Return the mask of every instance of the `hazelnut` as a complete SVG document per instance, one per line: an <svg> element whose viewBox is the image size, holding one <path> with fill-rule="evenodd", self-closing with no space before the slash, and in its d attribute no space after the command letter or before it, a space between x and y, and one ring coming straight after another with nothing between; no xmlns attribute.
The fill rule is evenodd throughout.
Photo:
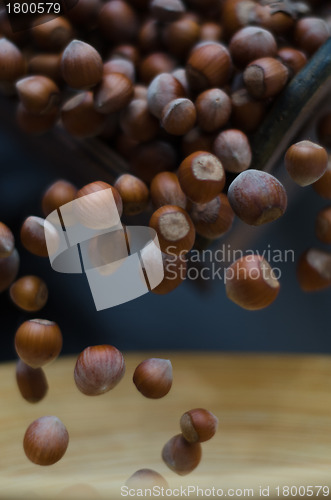
<svg viewBox="0 0 331 500"><path fill-rule="evenodd" d="M107 74L103 77L101 82L95 90L94 93L94 104L95 108L98 112L107 114L119 111L127 106L133 97L133 87L132 83L125 75L118 73L113 73L111 74Z"/></svg>
<svg viewBox="0 0 331 500"><path fill-rule="evenodd" d="M26 431L24 438L23 445L25 453L28 459L34 463L43 466L52 465L60 460L67 450L69 440L69 436L66 428L59 418L53 416L44 416L32 422Z"/></svg>
<svg viewBox="0 0 331 500"><path fill-rule="evenodd" d="M16 112L16 120L18 125L21 130L27 134L31 134L38 135L42 134L52 129L56 122L58 118L58 109L56 108L51 112L47 114L43 115L38 115L27 111L23 104L19 102Z"/></svg>
<svg viewBox="0 0 331 500"><path fill-rule="evenodd" d="M154 52L144 58L141 62L139 66L139 70L140 78L143 83L147 85L157 76L164 73L170 73L176 68L176 63L172 56L167 53L163 52Z"/></svg>
<svg viewBox="0 0 331 500"><path fill-rule="evenodd" d="M288 67L293 75L297 74L307 63L307 58L305 54L301 51L291 47L284 47L278 50L277 57Z"/></svg>
<svg viewBox="0 0 331 500"><path fill-rule="evenodd" d="M31 35L33 40L37 46L44 50L51 51L59 51L65 47L73 37L73 29L69 20L64 17L54 17L51 15L46 15L42 16L39 16L31 30Z"/></svg>
<svg viewBox="0 0 331 500"><path fill-rule="evenodd" d="M200 94L195 102L197 115L198 124L201 129L207 132L215 132L226 125L231 115L231 101L228 95L220 89L209 89Z"/></svg>
<svg viewBox="0 0 331 500"><path fill-rule="evenodd" d="M161 126L165 129L167 133L174 135L183 135L190 131L194 127L196 120L196 110L193 102L186 98L180 98L170 101L163 109L161 119Z"/></svg>
<svg viewBox="0 0 331 500"><path fill-rule="evenodd" d="M217 197L205 204L201 204L193 203L189 213L195 227L197 234L208 239L217 239L230 230L234 219L234 213L225 194L221 193Z"/></svg>
<svg viewBox="0 0 331 500"><path fill-rule="evenodd" d="M74 379L78 389L85 395L93 396L103 394L111 390L120 382L124 375L125 371L125 364L123 356L121 352L113 346L109 345L98 345L85 348L78 357L75 367L74 374Z"/></svg>
<svg viewBox="0 0 331 500"><path fill-rule="evenodd" d="M317 133L318 139L321 144L322 145L327 148L331 148L331 112L330 112L320 118L317 125Z"/></svg>
<svg viewBox="0 0 331 500"><path fill-rule="evenodd" d="M251 62L246 68L243 74L244 83L249 93L256 99L264 99L273 97L280 93L287 83L289 76L289 70L283 63L276 59L271 57L264 57Z"/></svg>
<svg viewBox="0 0 331 500"><path fill-rule="evenodd" d="M320 179L312 184L312 186L316 193L323 198L330 199L331 199L331 156L329 156L328 159L328 164L327 168L325 172Z"/></svg>
<svg viewBox="0 0 331 500"><path fill-rule="evenodd" d="M156 53L164 48L163 46L161 34L161 27L159 22L155 19L148 17L141 25L139 30L138 37L138 43L140 51L144 53Z"/></svg>
<svg viewBox="0 0 331 500"><path fill-rule="evenodd" d="M331 244L331 207L328 206L323 209L319 211L315 223L315 232L318 239L322 242L326 244Z"/></svg>
<svg viewBox="0 0 331 500"><path fill-rule="evenodd" d="M282 184L272 175L258 170L250 169L239 174L230 185L228 191L228 199L231 206L236 215L247 224L254 225L259 225L271 222L282 216L286 209L287 205L287 197L286 192Z"/></svg>
<svg viewBox="0 0 331 500"><path fill-rule="evenodd" d="M24 362L33 368L39 368L53 361L59 354L62 348L62 335L60 329L55 322L39 319L32 319L24 322L18 329L15 336L15 348L18 355Z"/></svg>
<svg viewBox="0 0 331 500"><path fill-rule="evenodd" d="M216 138L214 142L213 149L214 153L221 162L226 171L234 173L239 173L249 168L252 160L252 154L249 141L246 135L242 131L234 129L229 129L220 133Z"/></svg>
<svg viewBox="0 0 331 500"><path fill-rule="evenodd" d="M106 120L104 115L97 112L94 108L93 94L90 92L81 92L70 99L61 107L61 121L64 127L72 136L80 138L94 137L102 131Z"/></svg>
<svg viewBox="0 0 331 500"><path fill-rule="evenodd" d="M197 91L201 91L209 88L222 87L228 80L231 74L232 68L231 57L226 47L221 44L213 42L203 42L194 47L187 61L186 67L187 79L192 90Z"/></svg>
<svg viewBox="0 0 331 500"><path fill-rule="evenodd" d="M222 38L223 34L223 30L222 26L218 23L214 22L205 22L201 24L200 29L200 41L212 41L219 42Z"/></svg>
<svg viewBox="0 0 331 500"><path fill-rule="evenodd" d="M212 134L203 132L199 127L195 127L183 137L181 145L183 155L186 157L196 152L201 151L212 153L212 149L213 143L215 136Z"/></svg>
<svg viewBox="0 0 331 500"><path fill-rule="evenodd" d="M250 27L245 27L235 33L230 42L229 46L229 50L234 63L238 68L243 69L251 62L262 57L275 57L277 53L277 43L272 33L260 27L248 26Z"/></svg>
<svg viewBox="0 0 331 500"><path fill-rule="evenodd" d="M259 310L268 307L276 298L279 292L280 285L274 274L273 270L267 261L261 255L247 255L235 261L226 271L226 293L228 298L233 302L243 308L249 310Z"/></svg>
<svg viewBox="0 0 331 500"><path fill-rule="evenodd" d="M256 24L256 15L257 3L253 0L224 0L221 7L222 8L221 15L222 20L222 24L224 28L226 38L229 38L236 32L240 29L249 24Z"/></svg>
<svg viewBox="0 0 331 500"><path fill-rule="evenodd" d="M115 202L119 217L122 215L123 207L122 200L116 188L113 187L109 184L102 181L96 181L86 185L77 192L76 199L81 198L79 205L74 207L75 212L82 224L86 227L93 229L105 229L110 227L112 222L117 223L117 214L113 213L113 201ZM87 196L95 193L95 196Z"/></svg>
<svg viewBox="0 0 331 500"><path fill-rule="evenodd" d="M61 65L62 75L66 83L71 87L77 89L88 89L98 84L102 78L103 72L103 64L100 54L91 45L79 40L72 40L65 50L62 55Z"/></svg>
<svg viewBox="0 0 331 500"><path fill-rule="evenodd" d="M185 6L181 0L152 0L150 4L150 9L153 17L162 22L169 22L174 21L182 15L185 10Z"/></svg>
<svg viewBox="0 0 331 500"><path fill-rule="evenodd" d="M74 200L76 196L77 192L77 188L71 183L65 180L60 179L49 186L43 195L42 202L42 210L46 218L50 213L64 205Z"/></svg>
<svg viewBox="0 0 331 500"><path fill-rule="evenodd" d="M28 67L28 72L31 74L43 75L43 76L47 77L56 82L62 82L61 66L61 62L62 54L45 54L44 53L35 55L29 60Z"/></svg>
<svg viewBox="0 0 331 500"><path fill-rule="evenodd" d="M131 44L120 44L122 45L118 45L112 50L111 55L111 57L122 58L123 58L133 63L135 69L138 65L140 58L140 54L138 50L138 48Z"/></svg>
<svg viewBox="0 0 331 500"><path fill-rule="evenodd" d="M46 377L44 371L40 368L32 368L26 364L22 360L18 360L16 367L16 379L19 390L21 395L24 399L30 403L36 403L40 401L44 398L47 393L48 389L48 385Z"/></svg>
<svg viewBox="0 0 331 500"><path fill-rule="evenodd" d="M302 254L299 260L297 270L297 276L299 284L302 290L306 292L320 291L331 286L331 253L314 248L310 248Z"/></svg>
<svg viewBox="0 0 331 500"><path fill-rule="evenodd" d="M151 469L140 469L130 476L126 482L125 485L131 488L144 488L148 487L151 488L155 486L161 486L167 489L168 484L162 475L155 471Z"/></svg>
<svg viewBox="0 0 331 500"><path fill-rule="evenodd" d="M180 285L182 284L186 277L187 269L187 262L185 258L180 255L179 256L169 255L162 252L163 265L164 273L164 277L160 284L151 291L158 295L162 295L167 294L176 289Z"/></svg>
<svg viewBox="0 0 331 500"><path fill-rule="evenodd" d="M222 164L217 157L209 153L200 151L192 154L183 160L178 170L178 177L182 189L188 198L197 203L207 203L217 196L222 190L225 184L225 173Z"/></svg>
<svg viewBox="0 0 331 500"><path fill-rule="evenodd" d="M20 233L21 242L25 249L26 249L33 254L42 257L48 257L49 253L47 247L45 233L45 224L47 224L47 230L54 233L54 240L57 235L56 229L52 227L50 223L39 217L31 216L23 222Z"/></svg>
<svg viewBox="0 0 331 500"><path fill-rule="evenodd" d="M129 60L122 57L113 57L113 58L104 63L103 70L103 74L105 75L113 73L119 73L124 75L134 84L135 78L135 68L133 63Z"/></svg>
<svg viewBox="0 0 331 500"><path fill-rule="evenodd" d="M181 58L185 57L193 46L199 41L200 35L200 28L199 23L189 18L183 17L165 26L163 30L163 39L165 44L169 51L177 57Z"/></svg>
<svg viewBox="0 0 331 500"><path fill-rule="evenodd" d="M15 248L8 257L0 258L0 293L6 290L16 278L18 272L20 261L19 254Z"/></svg>
<svg viewBox="0 0 331 500"><path fill-rule="evenodd" d="M16 87L20 100L28 112L36 114L46 114L54 111L54 110L58 105L60 101L60 94L59 89L55 83L50 78L43 76L28 76L16 83Z"/></svg>
<svg viewBox="0 0 331 500"><path fill-rule="evenodd" d="M201 408L198 408L185 412L182 416L180 420L180 425L183 437L190 443L204 442L211 439L215 435L217 428L218 424L218 420L216 416L207 410Z"/></svg>
<svg viewBox="0 0 331 500"><path fill-rule="evenodd" d="M136 13L127 2L120 0L112 0L105 3L99 13L98 21L100 30L103 36L109 40L117 43L130 41L136 36L138 29L138 21Z"/></svg>
<svg viewBox="0 0 331 500"><path fill-rule="evenodd" d="M245 133L250 133L255 132L261 123L266 113L266 103L263 101L256 100L250 95L246 89L240 89L231 95L232 111L231 119L234 126Z"/></svg>
<svg viewBox="0 0 331 500"><path fill-rule="evenodd" d="M120 117L120 125L124 133L132 139L140 142L144 142L152 140L157 136L159 129L159 122L150 112L148 108L147 100L139 98L140 99L133 99L122 111Z"/></svg>
<svg viewBox="0 0 331 500"><path fill-rule="evenodd" d="M115 182L114 186L117 190L122 198L123 206L123 211L124 215L136 215L144 211L147 206L149 198L149 191L145 183L141 180L134 176L130 174L123 174Z"/></svg>
<svg viewBox="0 0 331 500"><path fill-rule="evenodd" d="M194 226L189 216L186 211L179 207L170 205L165 205L156 210L152 215L149 224L157 233L162 252L174 255L185 253L192 249L195 239L195 231Z"/></svg>
<svg viewBox="0 0 331 500"><path fill-rule="evenodd" d="M22 77L26 72L26 66L24 57L21 52L14 43L10 41L5 38L0 38L0 82L7 82L11 83Z"/></svg>
<svg viewBox="0 0 331 500"><path fill-rule="evenodd" d="M153 81L149 84L147 96L148 106L151 113L158 118L161 119L163 109L169 102L173 100L181 97L185 97L185 93L184 89L178 80L173 76L167 73L163 73L155 77Z"/></svg>
<svg viewBox="0 0 331 500"><path fill-rule="evenodd" d="M2 222L0 222L0 259L2 259L11 255L14 250L15 244L14 236L12 232L7 225L6 225Z"/></svg>
<svg viewBox="0 0 331 500"><path fill-rule="evenodd" d="M281 7L277 9L277 3L275 10L272 4L265 5L261 5L257 3L255 14L255 24L259 24L276 35L281 36L287 35L289 31L293 28L295 21L295 15L285 9L282 12Z"/></svg>
<svg viewBox="0 0 331 500"><path fill-rule="evenodd" d="M171 172L161 172L153 178L150 188L151 197L154 207L158 208L165 205L174 205L186 209L187 201L186 195L184 193L181 188L177 175Z"/></svg>
<svg viewBox="0 0 331 500"><path fill-rule="evenodd" d="M41 310L45 305L48 299L48 290L46 284L43 280L36 276L23 276L12 284L9 291L11 299L16 306L23 310L30 312L35 312Z"/></svg>
<svg viewBox="0 0 331 500"><path fill-rule="evenodd" d="M326 151L323 147L308 140L304 140L293 145L287 150L285 157L285 166L292 180L302 187L312 184L322 177L326 170L328 165L328 155Z"/></svg>
<svg viewBox="0 0 331 500"><path fill-rule="evenodd" d="M172 370L172 366L170 360L155 358L149 358L140 363L135 369L133 377L133 381L139 392L141 392L143 396L153 399L158 399L167 395L171 388L173 379Z"/></svg>
<svg viewBox="0 0 331 500"><path fill-rule="evenodd" d="M298 20L295 26L294 33L294 40L298 47L309 55L311 55L318 50L331 35L331 29L328 25L326 21L320 18L310 17L305 17Z"/></svg>
<svg viewBox="0 0 331 500"><path fill-rule="evenodd" d="M190 443L183 438L182 434L178 434L169 440L164 446L162 452L162 458L166 465L174 472L182 476L186 475L193 471L200 463L202 452L200 443Z"/></svg>
<svg viewBox="0 0 331 500"><path fill-rule="evenodd" d="M177 161L176 152L174 148L169 142L161 141L152 141L147 143L139 145L133 148L130 159L130 163L133 173L147 183L151 182L154 176L160 172L172 170L176 167Z"/></svg>

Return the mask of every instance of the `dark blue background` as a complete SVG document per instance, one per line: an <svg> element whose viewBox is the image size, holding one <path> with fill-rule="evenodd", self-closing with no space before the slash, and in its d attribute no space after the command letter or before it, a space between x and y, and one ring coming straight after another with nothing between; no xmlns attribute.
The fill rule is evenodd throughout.
<svg viewBox="0 0 331 500"><path fill-rule="evenodd" d="M14 230L22 260L19 275L36 274L44 278L49 286L50 294L48 305L37 316L54 320L59 323L64 335L64 353L75 353L92 344L111 343L124 350L156 350L161 349L266 351L289 352L331 352L331 290L308 295L301 291L296 280L296 266L292 263L282 264L281 292L275 303L265 311L249 312L241 309L226 299L223 283L218 281L208 282L204 289L189 281L167 296L157 296L151 293L129 303L101 312L96 312L85 276L59 274L51 270L48 260L33 256L19 246L19 228L26 215L41 215L40 203L42 191L59 176L48 161L26 151L21 142L3 128L0 132L0 218ZM312 189L295 187L290 199L287 213L284 217L265 228L253 228L240 224L237 229L247 243L247 248L263 251L270 244L273 249L294 249L297 258L309 245L319 245L314 235L314 223L316 212L328 203L320 199ZM13 359L15 355L13 344L15 330L22 321L35 316L17 310L4 292L0 297L1 319L1 359ZM68 179L75 180L68 171Z"/></svg>

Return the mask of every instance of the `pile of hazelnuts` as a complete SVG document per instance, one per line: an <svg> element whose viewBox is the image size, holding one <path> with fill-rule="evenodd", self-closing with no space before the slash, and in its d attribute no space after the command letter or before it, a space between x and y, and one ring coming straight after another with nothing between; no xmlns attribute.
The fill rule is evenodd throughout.
<svg viewBox="0 0 331 500"><path fill-rule="evenodd" d="M157 232L164 264L164 280L152 291L160 294L172 292L185 278L186 256L195 245L196 237L214 240L229 232L235 216L248 224L257 226L277 220L286 211L287 197L284 186L271 174L252 168L251 139L279 94L331 36L331 4L315 0L108 0L80 0L65 16L39 19L26 31L12 33L5 10L0 11L0 88L5 95L17 97L16 117L18 126L27 133L42 134L54 128L64 130L79 142L95 136L127 161L128 171L115 180L112 186L100 179L79 189L66 180L58 180L44 192L42 203L43 217L74 199L110 188L120 215L129 217L147 213L150 226ZM31 402L39 401L47 393L47 382L42 367L57 357L62 347L61 331L55 322L37 319L24 322L16 332L15 345L20 360L17 366L17 382L23 397ZM290 146L285 156L285 165L292 180L301 186L311 185L324 198L331 199L331 161L327 151L331 146L331 113L319 121L317 133L320 145L307 140ZM269 264L262 256L250 256L235 261L227 271L226 290L229 299L245 309L254 310L269 306L277 297L280 285ZM39 311L46 303L48 294L45 282L36 276L25 276L15 281L19 265L19 258L10 228L0 224L0 292L9 289L10 297L19 308L30 312ZM217 424L216 417L203 408L189 411L181 419L181 433L164 446L162 456L168 466L180 474L188 473L199 463L201 455L200 443L214 435ZM113 346L92 346L84 350L78 358L74 373L77 388L87 395L101 394L113 388L124 376L125 366L122 354ZM24 439L24 451L33 462L43 465L54 463L62 457L68 445L68 433L57 417L42 417L30 425ZM139 391L151 399L165 396L172 385L171 361L151 358L137 367L133 379ZM312 247L301 257L298 268L299 282L303 290L312 291L331 286L331 254ZM42 217L30 216L23 223L20 236L23 246L34 255L48 257ZM316 234L323 243L331 244L331 207L327 207L317 215ZM173 280L173 265L180 271Z"/></svg>

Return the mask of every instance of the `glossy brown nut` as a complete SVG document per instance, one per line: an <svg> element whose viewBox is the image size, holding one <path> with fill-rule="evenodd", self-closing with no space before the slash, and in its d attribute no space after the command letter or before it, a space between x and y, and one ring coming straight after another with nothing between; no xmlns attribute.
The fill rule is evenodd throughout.
<svg viewBox="0 0 331 500"><path fill-rule="evenodd" d="M151 184L150 189L151 197L154 207L158 208L164 205L174 205L186 209L187 204L187 200L186 196L182 190L180 186L178 178L176 174L171 172L161 172L154 177Z"/></svg>
<svg viewBox="0 0 331 500"><path fill-rule="evenodd" d="M45 228L45 220L39 217L31 216L23 222L20 233L21 242L25 249L37 256L42 257L48 257L48 251L47 247L44 226Z"/></svg>
<svg viewBox="0 0 331 500"><path fill-rule="evenodd" d="M0 38L0 82L13 82L22 77L26 72L26 65L24 57L21 52L14 43L10 41L5 38Z"/></svg>
<svg viewBox="0 0 331 500"><path fill-rule="evenodd" d="M166 73L170 73L174 70L176 66L176 62L172 56L167 53L163 52L154 52L144 58L141 62L139 66L139 72L140 78L143 83L147 85L158 75Z"/></svg>
<svg viewBox="0 0 331 500"><path fill-rule="evenodd" d="M315 233L318 239L322 242L326 244L331 244L331 207L328 206L318 212L315 223Z"/></svg>
<svg viewBox="0 0 331 500"><path fill-rule="evenodd" d="M235 129L229 129L220 133L216 138L213 145L213 149L214 153L221 162L226 171L234 173L239 173L249 168L252 160L252 154L248 138L242 131Z"/></svg>
<svg viewBox="0 0 331 500"><path fill-rule="evenodd" d="M19 104L16 111L16 121L20 129L25 133L31 135L39 135L47 132L53 128L58 118L58 109L54 109L54 111L50 113L43 115L39 115L32 113L28 112L21 102Z"/></svg>
<svg viewBox="0 0 331 500"><path fill-rule="evenodd" d="M138 29L138 21L136 13L127 2L120 0L112 0L105 3L99 14L98 22L101 32L106 39L119 43L128 42L132 40L136 36Z"/></svg>
<svg viewBox="0 0 331 500"><path fill-rule="evenodd" d="M182 18L165 26L163 30L163 39L166 46L171 53L180 58L185 57L193 46L199 41L200 35L200 26L197 22L188 18L182 17Z"/></svg>
<svg viewBox="0 0 331 500"><path fill-rule="evenodd" d="M306 292L311 292L323 290L331 286L331 253L323 251L316 248L311 248L302 254L299 260L297 270L297 279L302 290Z"/></svg>
<svg viewBox="0 0 331 500"><path fill-rule="evenodd" d="M318 122L317 127L317 131L318 139L322 146L326 147L327 148L331 148L331 113L327 113L326 115L322 116L322 117Z"/></svg>
<svg viewBox="0 0 331 500"><path fill-rule="evenodd" d="M172 145L168 142L162 141L153 141L136 146L132 150L130 160L130 165L134 174L145 182L149 184L157 173L164 171L175 170L177 163L177 158L176 151Z"/></svg>
<svg viewBox="0 0 331 500"><path fill-rule="evenodd" d="M277 55L281 60L291 71L293 75L297 74L307 63L307 58L305 54L301 51L291 47L284 47L277 51Z"/></svg>
<svg viewBox="0 0 331 500"><path fill-rule="evenodd" d="M46 396L48 389L48 385L46 377L44 371L40 368L32 368L23 362L22 360L18 360L16 367L16 379L19 390L21 395L24 399L30 403L36 403L42 400Z"/></svg>
<svg viewBox="0 0 331 500"><path fill-rule="evenodd" d="M11 299L16 306L25 311L34 312L41 310L45 305L48 299L48 289L46 283L41 279L39 277L30 275L22 277L11 285L9 292Z"/></svg>
<svg viewBox="0 0 331 500"><path fill-rule="evenodd" d="M113 58L104 63L103 70L103 75L114 73L119 73L125 75L133 84L135 81L135 71L134 64L129 60L122 57L113 57Z"/></svg>
<svg viewBox="0 0 331 500"><path fill-rule="evenodd" d="M49 53L45 54L43 53L35 55L29 60L28 67L28 73L36 75L42 75L47 77L56 82L62 82L61 63L62 53L50 54Z"/></svg>
<svg viewBox="0 0 331 500"><path fill-rule="evenodd" d="M43 195L42 202L42 210L45 217L47 217L50 213L64 205L69 202L73 201L76 196L77 192L77 188L71 183L65 180L60 179L49 186Z"/></svg>
<svg viewBox="0 0 331 500"><path fill-rule="evenodd" d="M250 169L239 174L231 184L228 190L228 199L231 206L236 215L242 220L248 224L253 225L261 225L273 221L282 216L286 209L287 205L287 197L286 192L282 184L273 175L261 171Z"/></svg>
<svg viewBox="0 0 331 500"><path fill-rule="evenodd" d="M267 307L274 302L279 292L280 285L269 263L261 255L246 255L233 263L226 271L225 279L226 281L226 293L228 298L233 302L242 308L249 310L259 310Z"/></svg>
<svg viewBox="0 0 331 500"><path fill-rule="evenodd" d="M113 346L109 345L97 345L88 347L81 352L76 363L74 373L74 377L77 387L83 394L91 396L104 394L112 389L120 382L124 375L125 371L125 364L123 356L121 352Z"/></svg>
<svg viewBox="0 0 331 500"><path fill-rule="evenodd" d="M97 85L101 81L103 73L103 64L100 54L91 45L79 40L73 40L66 48L62 54L61 67L62 75L66 83L71 87L77 89L88 89Z"/></svg>
<svg viewBox="0 0 331 500"><path fill-rule="evenodd" d="M164 72L153 79L148 88L147 98L148 104L149 109L152 114L158 118L161 119L163 109L169 102L173 100L181 97L185 97L185 90L177 79L173 76Z"/></svg>
<svg viewBox="0 0 331 500"><path fill-rule="evenodd" d="M285 65L277 59L269 57L265 57L256 60L250 63L246 68L243 74L243 77L246 88L253 97L257 99L264 99L273 97L280 93L287 83L289 75L289 71Z"/></svg>
<svg viewBox="0 0 331 500"><path fill-rule="evenodd" d="M219 23L215 22L205 22L201 25L200 30L200 40L203 41L213 41L217 42L221 41L223 34L223 29L221 25Z"/></svg>
<svg viewBox="0 0 331 500"><path fill-rule="evenodd" d="M184 157L188 156L199 151L202 151L212 153L213 143L215 138L215 134L207 133L203 132L199 127L195 127L183 137L181 144L182 153Z"/></svg>
<svg viewBox="0 0 331 500"><path fill-rule="evenodd" d="M254 99L248 92L246 89L240 89L231 95L232 111L231 119L234 126L246 133L255 132L258 127L261 123L266 113L267 106L265 102Z"/></svg>
<svg viewBox="0 0 331 500"><path fill-rule="evenodd" d="M256 24L256 11L257 5L255 1L251 0L224 0L221 6L221 12L222 24L224 28L224 34L226 38L230 38L235 32L247 25L254 23Z"/></svg>
<svg viewBox="0 0 331 500"><path fill-rule="evenodd" d="M166 465L174 472L182 476L186 475L193 471L199 464L201 460L202 452L200 443L190 443L183 438L182 434L179 434L170 439L163 448L162 453L162 458Z"/></svg>
<svg viewBox="0 0 331 500"><path fill-rule="evenodd" d="M166 488L168 487L168 483L162 475L155 471L151 469L138 469L135 473L131 475L125 483L126 486L137 489L137 488L158 486Z"/></svg>
<svg viewBox="0 0 331 500"><path fill-rule="evenodd" d="M31 30L31 35L33 40L37 46L44 50L51 51L58 51L64 48L73 37L73 29L69 20L64 17L54 17L51 15L45 15L43 16L38 16L36 23Z"/></svg>
<svg viewBox="0 0 331 500"><path fill-rule="evenodd" d="M222 164L217 157L209 153L201 151L192 154L183 160L178 170L178 176L181 187L186 196L193 201L199 203L207 203L217 196L222 190L225 184L225 173Z"/></svg>
<svg viewBox="0 0 331 500"><path fill-rule="evenodd" d="M138 48L131 44L121 44L119 45L118 45L113 49L111 53L111 57L122 58L126 59L131 62L132 62L136 69L140 60L140 54Z"/></svg>
<svg viewBox="0 0 331 500"><path fill-rule="evenodd" d="M309 55L311 55L319 49L326 41L331 35L331 29L328 25L325 20L315 17L305 17L297 21L294 31L294 40L298 47Z"/></svg>
<svg viewBox="0 0 331 500"><path fill-rule="evenodd" d="M69 436L66 428L59 418L53 416L45 416L34 421L27 429L24 438L23 445L25 453L28 459L35 464L45 466L52 465L60 460L66 452L69 441Z"/></svg>
<svg viewBox="0 0 331 500"><path fill-rule="evenodd" d="M0 222L0 259L6 258L6 257L10 256L13 251L14 251L15 243L14 236L12 232L7 225L6 225L2 222Z"/></svg>
<svg viewBox="0 0 331 500"><path fill-rule="evenodd" d="M170 293L183 283L186 277L187 271L187 261L184 256L178 255L180 256L169 255L162 253L164 276L163 280L159 283L160 284L151 291L158 295L162 295Z"/></svg>
<svg viewBox="0 0 331 500"><path fill-rule="evenodd" d="M312 184L322 177L326 170L328 165L328 155L325 149L321 146L308 140L304 140L293 145L287 150L285 157L285 166L292 180L302 187Z"/></svg>
<svg viewBox="0 0 331 500"><path fill-rule="evenodd" d="M224 45L213 42L204 42L197 45L192 51L187 61L186 67L187 79L192 90L197 91L202 91L209 88L221 87L227 83L232 71L232 64L230 55L228 50Z"/></svg>
<svg viewBox="0 0 331 500"><path fill-rule="evenodd" d="M16 87L20 100L28 112L36 114L46 114L51 113L58 107L60 100L60 92L58 87L53 80L44 76L29 76L16 82Z"/></svg>
<svg viewBox="0 0 331 500"><path fill-rule="evenodd" d="M175 20L179 18L185 11L185 6L181 0L152 0L150 4L150 9L153 17L157 19L162 22L170 22Z"/></svg>
<svg viewBox="0 0 331 500"><path fill-rule="evenodd" d="M312 186L316 193L323 198L327 199L331 199L331 157L329 154L328 161L328 165L326 170L322 177L319 180L312 184Z"/></svg>
<svg viewBox="0 0 331 500"><path fill-rule="evenodd" d="M207 132L215 132L226 125L231 115L231 101L228 95L220 89L209 89L200 94L195 102L197 115L198 124L201 129Z"/></svg>
<svg viewBox="0 0 331 500"><path fill-rule="evenodd" d="M139 392L141 392L143 396L153 399L159 399L167 395L171 388L173 379L171 360L156 358L149 358L140 363L135 369L133 377L133 381Z"/></svg>
<svg viewBox="0 0 331 500"><path fill-rule="evenodd" d="M218 420L216 416L207 410L202 408L198 408L185 412L182 416L180 420L180 425L183 436L189 443L204 442L209 440L215 435L217 428L218 424Z"/></svg>
<svg viewBox="0 0 331 500"><path fill-rule="evenodd" d="M234 63L238 68L243 69L251 62L262 57L274 57L277 53L277 43L272 33L260 27L248 26L250 27L245 27L235 33L230 42L229 46L229 50Z"/></svg>
<svg viewBox="0 0 331 500"><path fill-rule="evenodd" d="M220 237L230 230L234 219L234 213L228 201L227 197L223 192L206 204L201 204L193 203L189 213L195 227L197 234L208 239L216 239Z"/></svg>
<svg viewBox="0 0 331 500"><path fill-rule="evenodd" d="M68 100L61 108L61 121L64 128L74 137L82 138L93 137L99 134L102 130L105 124L106 119L104 115L97 112L94 108L93 94L90 92L83 92Z"/></svg>
<svg viewBox="0 0 331 500"><path fill-rule="evenodd" d="M12 283L15 279L17 275L19 267L20 261L19 255L16 249L14 249L9 256L4 258L0 258L0 293L6 290Z"/></svg>
<svg viewBox="0 0 331 500"><path fill-rule="evenodd" d="M51 321L39 319L32 319L24 322L18 329L15 336L15 348L18 355L24 362L33 368L39 368L53 361L59 354L62 348L62 336L61 331L57 324Z"/></svg>
<svg viewBox="0 0 331 500"><path fill-rule="evenodd" d="M150 113L146 99L133 99L122 111L120 117L120 125L123 131L126 135L139 142L146 142L152 140L157 136L159 129L159 121Z"/></svg>
<svg viewBox="0 0 331 500"><path fill-rule="evenodd" d="M146 208L148 204L149 198L149 192L148 188L144 182L138 178L130 174L123 174L115 182L114 186L117 190L122 198L123 206L123 213L126 215L136 215L142 213Z"/></svg>
<svg viewBox="0 0 331 500"><path fill-rule="evenodd" d="M125 75L117 73L111 73L113 74L108 74L103 77L101 83L96 88L94 92L94 105L97 112L108 114L118 112L127 106L133 97L133 87L132 83Z"/></svg>
<svg viewBox="0 0 331 500"><path fill-rule="evenodd" d="M161 119L161 123L162 127L166 130L166 132L172 135L184 135L190 131L194 127L196 120L196 110L194 105L192 101L186 98L179 98L169 102L163 109Z"/></svg>
<svg viewBox="0 0 331 500"><path fill-rule="evenodd" d="M173 255L177 255L185 253L192 249L195 239L195 231L194 226L189 216L186 211L179 207L170 205L165 205L156 210L152 215L149 225L157 232L161 250L166 253Z"/></svg>

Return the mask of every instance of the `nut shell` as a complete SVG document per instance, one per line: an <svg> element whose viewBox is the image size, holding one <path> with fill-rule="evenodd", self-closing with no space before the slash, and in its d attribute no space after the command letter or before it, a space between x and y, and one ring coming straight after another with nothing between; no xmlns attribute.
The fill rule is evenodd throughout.
<svg viewBox="0 0 331 500"><path fill-rule="evenodd" d="M166 253L174 255L188 252L193 246L195 239L195 231L194 226L189 216L186 211L179 207L171 205L165 205L156 210L152 215L149 225L157 232L161 250Z"/></svg>
<svg viewBox="0 0 331 500"><path fill-rule="evenodd" d="M48 289L46 284L43 280L36 276L23 276L11 285L9 292L11 299L16 306L25 311L34 312L41 310L45 305L48 299Z"/></svg>
<svg viewBox="0 0 331 500"><path fill-rule="evenodd" d="M157 358L150 358L145 360L136 367L133 377L133 381L139 392L141 392L143 396L153 399L159 399L167 395L171 388L173 379L172 370L172 366L170 360Z"/></svg>
<svg viewBox="0 0 331 500"><path fill-rule="evenodd" d="M16 278L18 272L20 261L19 254L15 248L12 253L8 257L0 258L0 293L6 290Z"/></svg>
<svg viewBox="0 0 331 500"><path fill-rule="evenodd" d="M77 388L84 394L90 396L94 396L103 394L111 390L120 382L124 375L125 371L125 364L123 356L121 352L113 346L109 345L97 345L88 347L81 352L76 363L74 373L74 378Z"/></svg>
<svg viewBox="0 0 331 500"><path fill-rule="evenodd" d="M66 83L71 87L77 89L88 89L98 84L102 78L103 72L103 63L100 54L91 45L79 40L72 40L62 54L61 67L62 75Z"/></svg>
<svg viewBox="0 0 331 500"><path fill-rule="evenodd" d="M14 250L15 244L14 236L12 232L9 228L8 226L1 222L0 223L0 259L4 258L9 257Z"/></svg>
<svg viewBox="0 0 331 500"><path fill-rule="evenodd" d="M192 410L185 412L182 416L180 420L180 425L183 436L187 441L191 443L198 442L204 442L211 439L215 434L217 429L218 423L217 417L207 410L201 408L197 408Z"/></svg>
<svg viewBox="0 0 331 500"><path fill-rule="evenodd" d="M48 385L46 377L44 371L40 368L32 368L26 364L22 360L18 360L16 367L16 379L19 390L23 398L30 403L36 403L42 400L46 396L48 389Z"/></svg>
<svg viewBox="0 0 331 500"><path fill-rule="evenodd" d="M69 441L69 436L66 428L59 418L52 416L46 416L38 419L31 423L27 429L24 438L23 445L25 453L28 459L34 463L43 466L52 465L60 460L66 452Z"/></svg>
<svg viewBox="0 0 331 500"><path fill-rule="evenodd" d="M323 251L316 248L310 248L302 254L299 260L297 270L297 278L302 291L309 292L319 291L331 287L331 253Z"/></svg>
<svg viewBox="0 0 331 500"><path fill-rule="evenodd" d="M285 166L292 180L302 187L312 184L322 177L326 171L328 164L328 155L326 151L323 147L308 140L304 140L291 146L287 151L285 157Z"/></svg>
<svg viewBox="0 0 331 500"><path fill-rule="evenodd" d="M174 472L182 476L186 475L193 471L199 464L202 456L201 443L190 443L183 438L182 434L178 434L168 441L163 448L162 453L162 458L166 465Z"/></svg>

